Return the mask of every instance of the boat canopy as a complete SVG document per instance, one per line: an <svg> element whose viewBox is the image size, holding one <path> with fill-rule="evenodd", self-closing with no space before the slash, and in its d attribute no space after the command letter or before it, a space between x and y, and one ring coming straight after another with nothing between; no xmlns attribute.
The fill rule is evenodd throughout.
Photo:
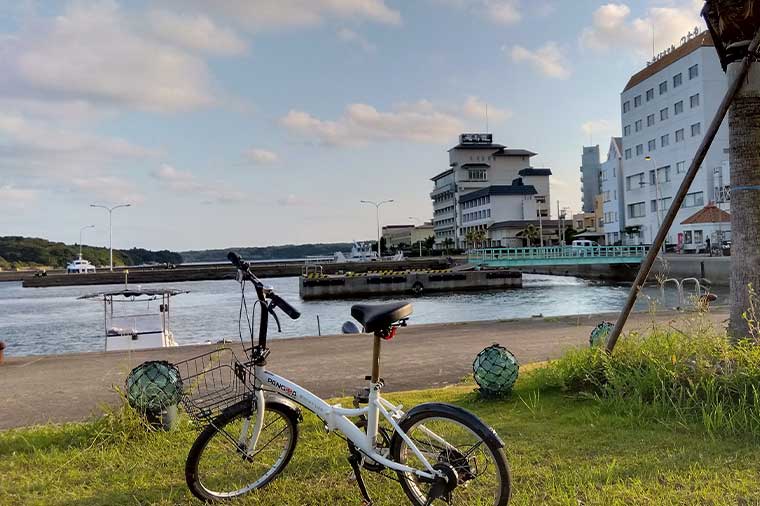
<svg viewBox="0 0 760 506"><path fill-rule="evenodd" d="M174 296L190 292L187 290L182 290L171 288L128 288L124 289L105 292L98 292L85 295L78 297L78 299L86 299L121 296L125 298L130 298L144 296Z"/></svg>

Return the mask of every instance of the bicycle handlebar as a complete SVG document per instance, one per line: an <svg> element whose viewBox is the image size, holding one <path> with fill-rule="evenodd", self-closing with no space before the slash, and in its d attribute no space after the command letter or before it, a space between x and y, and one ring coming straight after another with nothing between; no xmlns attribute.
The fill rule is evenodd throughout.
<svg viewBox="0 0 760 506"><path fill-rule="evenodd" d="M230 251L227 256L228 260L239 270L244 274L245 278L249 280L259 289L263 289L263 285L259 279L254 275L250 269L250 264L244 260L235 252ZM259 293L264 293L267 298L269 298L274 306L279 308L293 320L300 318L301 313L283 299L270 290Z"/></svg>

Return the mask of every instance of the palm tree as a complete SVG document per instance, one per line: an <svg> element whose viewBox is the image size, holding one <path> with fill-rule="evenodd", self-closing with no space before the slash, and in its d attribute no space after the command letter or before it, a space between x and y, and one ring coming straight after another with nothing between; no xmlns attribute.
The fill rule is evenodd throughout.
<svg viewBox="0 0 760 506"><path fill-rule="evenodd" d="M732 252L731 271L731 310L729 326L729 333L736 340L750 335L748 322L744 315L751 305L750 285L756 288L760 286L760 253L757 248L760 241L760 179L760 89L759 63L754 63L749 75L735 97L729 112L729 159L730 163ZM760 26L760 8L755 0L708 0L702 13L708 23L720 56L726 59L727 53L724 48L740 53L742 45L752 40ZM728 54L728 61L727 77L730 81L742 64Z"/></svg>
<svg viewBox="0 0 760 506"><path fill-rule="evenodd" d="M520 233L528 242L528 246L533 246L534 242L538 240L539 236L539 231L534 225L530 224L524 229Z"/></svg>
<svg viewBox="0 0 760 506"><path fill-rule="evenodd" d="M474 240L477 244L477 247L482 247L485 242L487 238L487 234L486 234L485 230L479 229L474 234Z"/></svg>
<svg viewBox="0 0 760 506"><path fill-rule="evenodd" d="M476 240L476 235L475 231L471 230L465 234L465 240L466 246L473 245L474 248Z"/></svg>

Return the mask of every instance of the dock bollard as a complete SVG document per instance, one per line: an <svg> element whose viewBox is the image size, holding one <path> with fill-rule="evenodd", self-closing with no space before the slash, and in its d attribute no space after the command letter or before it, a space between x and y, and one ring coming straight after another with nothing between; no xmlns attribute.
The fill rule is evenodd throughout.
<svg viewBox="0 0 760 506"><path fill-rule="evenodd" d="M0 364L2 364L4 360L4 351L6 347L6 346L5 342L1 341L0 342Z"/></svg>

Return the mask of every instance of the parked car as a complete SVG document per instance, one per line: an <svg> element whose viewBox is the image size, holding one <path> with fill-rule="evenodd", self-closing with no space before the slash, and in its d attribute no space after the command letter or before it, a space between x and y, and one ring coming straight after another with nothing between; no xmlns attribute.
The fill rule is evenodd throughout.
<svg viewBox="0 0 760 506"><path fill-rule="evenodd" d="M600 245L595 241L587 240L586 240L573 240L572 245L573 248L579 248L596 247Z"/></svg>

